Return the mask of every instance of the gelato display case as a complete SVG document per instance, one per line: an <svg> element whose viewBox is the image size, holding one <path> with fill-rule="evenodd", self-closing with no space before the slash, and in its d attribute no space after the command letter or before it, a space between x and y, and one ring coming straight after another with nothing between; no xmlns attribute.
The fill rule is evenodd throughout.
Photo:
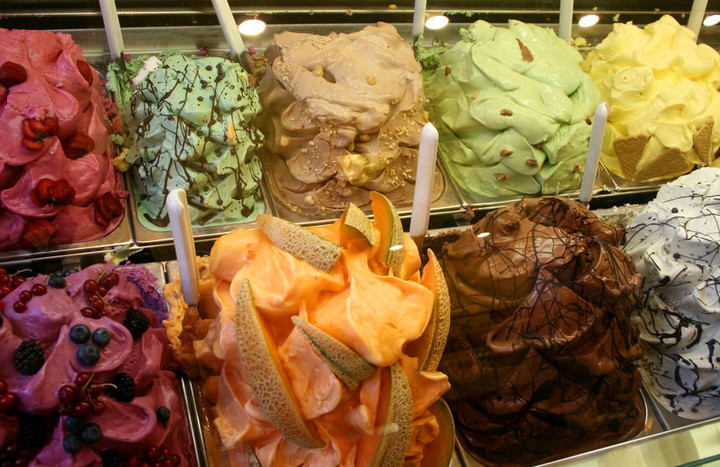
<svg viewBox="0 0 720 467"><path fill-rule="evenodd" d="M422 18L445 16L449 24L416 34L417 2L266 1L262 6L228 0L234 21L263 20L262 32L241 35L244 54L235 56L210 1L115 0L123 42L121 58L113 58L97 1L5 0L0 8L0 27L65 33L82 50L84 66L73 57L70 64L93 86L82 70L91 66L98 81L112 90L92 106L104 107L115 148L104 155L121 173L114 191L122 201L122 218L101 201L87 201L88 213L74 223L103 222L107 210L118 226L99 238L34 247L17 239L11 248L1 248L16 226L8 221L21 167L27 171L29 219L69 205L37 180L56 180L66 173L91 183L81 164L34 169L35 159L14 163L0 131L0 267L29 278L61 269L75 274L94 263L147 264L161 281L156 291L176 287L175 241L162 200L172 187L193 187L188 194L198 255L210 259L214 242L236 241L244 247L224 259L231 269L261 249L268 264L263 276L277 280L281 255L266 245L255 246L257 231L269 232L268 217L284 219L358 254L374 256L377 248L389 248L377 290L391 283L406 294L404 305L383 297L386 307L413 307L412 287L438 290L427 255L393 266L392 246L404 248L393 232L409 226L422 125L429 120L439 129L439 147L430 197L428 248L498 231L507 236L515 221L489 222L498 209L544 195L578 200L597 104L611 101L607 127L588 206L601 220L627 225L664 186L696 166L720 166L720 26L700 26L697 43L684 27L701 1L573 1L568 43L557 37L566 2L513 0L505 3L428 1ZM640 278L623 270L622 235L604 226L573 224L560 236L584 263L551 271L563 280L549 296L570 296L617 327L604 334L573 308L573 325L541 324L525 334L554 329L552 337L535 336L535 354L518 357L519 340L486 330L476 343L474 333L489 326L484 317L453 315L444 362L415 369L407 362L431 350L415 344L387 356L371 346L357 351L366 360L389 370L375 375L377 387L403 383L412 387L410 423L415 431L411 451L416 464L473 467L485 465L706 465L718 460L720 413L684 419L675 407L653 399L658 393L634 369L646 331L628 327L626 315L641 306ZM176 351L212 380L211 384L183 375L175 382L172 417L183 416L182 465L229 465L290 458L297 453L282 442L238 450L242 425L260 439L274 429L267 420L258 428L245 419L273 404L242 406L245 377L212 353L228 339L223 314L242 307L221 293L213 317L193 324L209 335L193 351L169 338ZM312 449L319 429L335 449L305 460L321 464L350 449L331 431L348 429L333 410L302 401L295 443ZM318 345L295 320L262 330L278 350L267 358L274 366ZM371 463L397 439L397 418L381 436L359 437L356 460ZM461 265L446 266L448 248L437 247L438 264L453 270L462 285L450 285L450 295L472 283L467 258L483 258L484 251L452 250ZM57 416L42 413L57 450L69 453L89 440L63 441L72 410ZM68 131L50 127L23 133L29 144L50 144L74 154ZM122 441L101 442L94 455L103 462L120 452L123 460L152 458L149 445L127 454ZM19 100L0 69L0 130ZM352 398L352 429L362 424L367 394L326 389L330 397ZM424 338L430 331L391 321L376 347L386 353L396 329ZM533 408L519 416L504 397L542 380L543 385L524 394ZM583 295L578 274L590 263L600 271L585 282L604 281L603 293ZM254 294L223 276L224 289L259 300L273 301L267 289ZM616 24L680 28L683 41L661 32L637 32ZM326 318L320 333L354 341L342 324ZM22 436L18 427L4 431L3 392L0 385L0 444ZM299 373L283 382L297 392L321 391ZM353 291L322 283L324 300L348 300ZM504 277L499 281L476 279L500 295L521 279ZM584 351L581 364L552 347L559 340ZM633 40L658 54L633 64ZM366 219L390 234L374 242L362 228ZM7 316L18 297L0 289L0 310ZM312 312L282 310L294 297L279 298L278 315L297 314L309 322ZM561 314L560 307L542 299L526 308ZM396 207L381 211L372 192L383 192ZM359 272L347 259L345 276L375 277L377 270ZM720 13L720 1L709 0L700 19ZM566 252L555 246L552 257L534 258L557 266ZM391 402L378 402L382 416L397 417ZM574 236L579 231L599 236L590 247ZM526 440L513 444L497 434L507 429ZM500 427L493 411L510 413L515 419ZM305 423L312 409L321 419L308 434ZM547 426L564 428L545 441L539 433ZM720 313L720 303L702 303L704 314ZM634 165L611 159L626 150L632 154ZM89 133L100 124L89 117L79 117ZM595 14L598 23L581 28L579 19ZM625 122L641 114L650 122L644 126ZM490 394L488 401L465 400L469 394ZM165 458L169 464L181 448L176 442ZM58 85L56 103L72 89ZM252 230L246 238L230 233L239 228ZM588 332L582 346L570 334ZM593 388L574 384L579 373ZM213 300L206 295L197 307L209 307ZM652 94L650 107L641 102L643 94ZM552 212L575 212L575 208L555 207ZM509 457L482 457L493 450ZM564 219L551 223L554 236ZM478 220L483 229L467 236ZM611 259L599 265L600 250ZM360 206L357 213L347 208L349 201ZM710 341L707 359L716 361ZM351 235L342 227L355 221Z"/></svg>

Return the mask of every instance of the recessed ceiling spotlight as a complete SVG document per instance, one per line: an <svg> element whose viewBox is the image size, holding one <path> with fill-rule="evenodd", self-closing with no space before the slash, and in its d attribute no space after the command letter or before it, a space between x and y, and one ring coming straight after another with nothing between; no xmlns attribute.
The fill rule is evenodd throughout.
<svg viewBox="0 0 720 467"><path fill-rule="evenodd" d="M263 21L256 19L250 19L242 22L238 27L241 34L249 36L253 36L257 35L261 33L265 30L266 25Z"/></svg>
<svg viewBox="0 0 720 467"><path fill-rule="evenodd" d="M596 15L592 14L590 15L586 15L580 18L577 24L581 27L589 27L594 25L598 23L599 19L600 18Z"/></svg>
<svg viewBox="0 0 720 467"><path fill-rule="evenodd" d="M425 24L428 29L435 30L441 29L448 25L449 21L448 17L441 15L437 15L431 17L427 19Z"/></svg>
<svg viewBox="0 0 720 467"><path fill-rule="evenodd" d="M705 26L712 26L717 25L720 21L720 15L716 14L715 15L711 15L706 17L703 22L704 27Z"/></svg>

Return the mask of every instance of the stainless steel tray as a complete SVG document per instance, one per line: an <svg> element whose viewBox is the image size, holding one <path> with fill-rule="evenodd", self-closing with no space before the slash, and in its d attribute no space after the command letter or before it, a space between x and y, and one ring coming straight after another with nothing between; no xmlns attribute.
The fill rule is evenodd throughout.
<svg viewBox="0 0 720 467"><path fill-rule="evenodd" d="M129 174L125 173L127 185L131 187L128 203L130 210L132 233L135 243L139 246L162 246L174 244L170 226L161 230L152 230L145 227L139 220L134 190L129 179ZM230 223L218 225L206 226L193 226L193 233L196 241L212 240L239 227L250 228L257 228L259 227L256 221L251 221L242 223ZM261 198L265 206L265 212L271 214L275 214L263 173L260 183Z"/></svg>
<svg viewBox="0 0 720 467"><path fill-rule="evenodd" d="M443 179L443 190L439 197L431 203L430 214L435 215L458 213L463 212L463 203L453 183L449 182L451 178L438 158L438 173ZM343 212L331 213L326 216L316 217L310 217L294 212L276 199L271 187L269 189L276 215L292 222L305 226L309 225L328 224L340 216ZM412 204L410 205L397 205L396 208L398 213L401 218L410 218L412 211ZM371 214L370 210L366 211Z"/></svg>

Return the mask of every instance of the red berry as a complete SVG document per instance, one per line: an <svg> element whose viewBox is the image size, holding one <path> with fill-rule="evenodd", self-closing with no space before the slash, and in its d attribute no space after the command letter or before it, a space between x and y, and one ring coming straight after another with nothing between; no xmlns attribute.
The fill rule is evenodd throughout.
<svg viewBox="0 0 720 467"><path fill-rule="evenodd" d="M91 395L96 398L104 392L104 389L102 385L95 384L93 385L92 385L90 389L91 391Z"/></svg>
<svg viewBox="0 0 720 467"><path fill-rule="evenodd" d="M26 281L25 277L21 276L17 275L19 276L15 276L12 278L11 285L13 289L18 287L23 283Z"/></svg>
<svg viewBox="0 0 720 467"><path fill-rule="evenodd" d="M16 395L9 393L0 396L0 412L4 412L13 408L17 405L18 399Z"/></svg>
<svg viewBox="0 0 720 467"><path fill-rule="evenodd" d="M105 308L105 303L102 298L98 295L94 295L88 298L88 300L91 307L97 312L102 312Z"/></svg>
<svg viewBox="0 0 720 467"><path fill-rule="evenodd" d="M78 132L62 142L62 146L66 157L73 159L77 159L91 152L95 146L94 140L88 135L82 132Z"/></svg>
<svg viewBox="0 0 720 467"><path fill-rule="evenodd" d="M18 457L20 458L16 458L14 465L16 467L26 467L29 463L30 462L28 458L22 457Z"/></svg>
<svg viewBox="0 0 720 467"><path fill-rule="evenodd" d="M0 311L3 311L4 309L4 303L1 299L0 301Z"/></svg>
<svg viewBox="0 0 720 467"><path fill-rule="evenodd" d="M180 457L178 455L174 454L173 454L170 456L173 463L173 465L180 465L181 461Z"/></svg>
<svg viewBox="0 0 720 467"><path fill-rule="evenodd" d="M161 453L159 448L156 446L151 446L146 452L145 457L152 461L155 461L159 459Z"/></svg>
<svg viewBox="0 0 720 467"><path fill-rule="evenodd" d="M127 460L127 467L140 467L142 463L141 458L138 456L134 456Z"/></svg>
<svg viewBox="0 0 720 467"><path fill-rule="evenodd" d="M49 191L50 195L49 202L54 205L65 206L71 204L75 197L76 192L66 179L59 179L54 182Z"/></svg>
<svg viewBox="0 0 720 467"><path fill-rule="evenodd" d="M58 399L63 403L67 404L72 402L76 399L77 395L76 387L72 385L62 385L58 391Z"/></svg>
<svg viewBox="0 0 720 467"><path fill-rule="evenodd" d="M106 287L101 285L101 286L98 287L98 292L101 296L105 296L107 294L108 290Z"/></svg>
<svg viewBox="0 0 720 467"><path fill-rule="evenodd" d="M6 394L8 389L7 383L4 381L0 380L0 396Z"/></svg>
<svg viewBox="0 0 720 467"><path fill-rule="evenodd" d="M46 117L42 122L46 125L47 129L46 133L50 135L55 135L59 130L59 124L58 120L54 117Z"/></svg>
<svg viewBox="0 0 720 467"><path fill-rule="evenodd" d="M10 284L11 279L9 273L8 275L7 271L2 270L4 271L0 271L0 284Z"/></svg>
<svg viewBox="0 0 720 467"><path fill-rule="evenodd" d="M13 310L17 313L23 313L26 311L27 307L25 303L21 301L16 301L13 305Z"/></svg>
<svg viewBox="0 0 720 467"><path fill-rule="evenodd" d="M119 282L119 278L118 274L114 272L110 272L101 279L100 284L108 289L113 287L114 286Z"/></svg>
<svg viewBox="0 0 720 467"><path fill-rule="evenodd" d="M1 285L0 286L0 298L2 298L9 294L14 289L8 284L3 284Z"/></svg>
<svg viewBox="0 0 720 467"><path fill-rule="evenodd" d="M32 299L33 295L29 290L25 290L21 292L20 291L19 297L20 301L27 303L28 302Z"/></svg>
<svg viewBox="0 0 720 467"><path fill-rule="evenodd" d="M38 219L26 224L25 229L22 235L22 238L25 245L34 248L41 248L46 247L49 245L51 237L55 234L56 228L50 221L43 219Z"/></svg>
<svg viewBox="0 0 720 467"><path fill-rule="evenodd" d="M6 104L5 103L7 99L8 91L6 87L0 83L0 105Z"/></svg>
<svg viewBox="0 0 720 467"><path fill-rule="evenodd" d="M44 206L50 201L51 197L50 191L55 181L49 178L40 179L31 194L31 198L34 204L40 207Z"/></svg>
<svg viewBox="0 0 720 467"><path fill-rule="evenodd" d="M110 221L123 214L123 205L117 196L109 192L106 192L95 200L95 220L102 226L107 226Z"/></svg>
<svg viewBox="0 0 720 467"><path fill-rule="evenodd" d="M168 448L163 448L162 453L162 457L168 457L172 455L172 451Z"/></svg>
<svg viewBox="0 0 720 467"><path fill-rule="evenodd" d="M31 293L36 296L41 296L47 293L47 291L46 287L42 284L34 284L31 289Z"/></svg>
<svg viewBox="0 0 720 467"><path fill-rule="evenodd" d="M84 317L96 319L100 317L100 315L97 311L90 307L85 307L81 309L81 313Z"/></svg>
<svg viewBox="0 0 720 467"><path fill-rule="evenodd" d="M76 404L73 409L73 413L76 415L81 416L87 415L92 412L92 407L89 402L81 401Z"/></svg>
<svg viewBox="0 0 720 467"><path fill-rule="evenodd" d="M91 377L91 375L92 374L83 372L84 373L78 373L75 378L74 383L78 386L83 386L90 381Z"/></svg>
<svg viewBox="0 0 720 467"><path fill-rule="evenodd" d="M93 76L92 69L89 64L85 61L81 60L77 60L76 63L78 70L83 77L88 83L91 86L93 82Z"/></svg>
<svg viewBox="0 0 720 467"><path fill-rule="evenodd" d="M93 414L96 415L100 415L105 411L106 407L104 403L99 401L95 403L93 407Z"/></svg>
<svg viewBox="0 0 720 467"><path fill-rule="evenodd" d="M41 150L44 146L44 143L41 141L37 141L33 139L27 137L23 137L21 141L22 143L28 150L35 151Z"/></svg>
<svg viewBox="0 0 720 467"><path fill-rule="evenodd" d="M27 73L24 67L16 62L6 61L0 67L0 84L8 88L21 83L27 80Z"/></svg>
<svg viewBox="0 0 720 467"><path fill-rule="evenodd" d="M89 279L83 283L83 289L86 294L91 295L95 293L98 289L98 284L95 280Z"/></svg>

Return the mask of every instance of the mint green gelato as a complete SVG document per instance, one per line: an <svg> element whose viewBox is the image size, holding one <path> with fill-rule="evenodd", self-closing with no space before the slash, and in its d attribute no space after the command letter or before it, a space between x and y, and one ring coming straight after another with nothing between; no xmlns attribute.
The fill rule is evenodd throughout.
<svg viewBox="0 0 720 467"><path fill-rule="evenodd" d="M510 20L507 29L494 27L482 20L461 31L462 40L450 48L437 50L437 69L424 71L426 93L430 117L440 131L440 150L455 181L466 191L485 197L520 195L552 194L578 188L581 182L591 130L590 119L602 98L591 77L580 69L581 55L549 29Z"/></svg>
<svg viewBox="0 0 720 467"><path fill-rule="evenodd" d="M146 66L122 112L128 132L125 143L129 149L117 164L129 166L139 219L150 229L168 228L168 217L165 203L167 194L176 187L186 189L193 225L209 225L250 221L265 210L259 187L261 168L254 150L262 143L262 134L249 124L261 108L257 92L249 83L247 75L238 64L216 57L195 58L174 54L150 59L159 62L152 66ZM126 73L113 75L110 87L116 85L127 90L131 80L144 66L141 60L130 62Z"/></svg>

